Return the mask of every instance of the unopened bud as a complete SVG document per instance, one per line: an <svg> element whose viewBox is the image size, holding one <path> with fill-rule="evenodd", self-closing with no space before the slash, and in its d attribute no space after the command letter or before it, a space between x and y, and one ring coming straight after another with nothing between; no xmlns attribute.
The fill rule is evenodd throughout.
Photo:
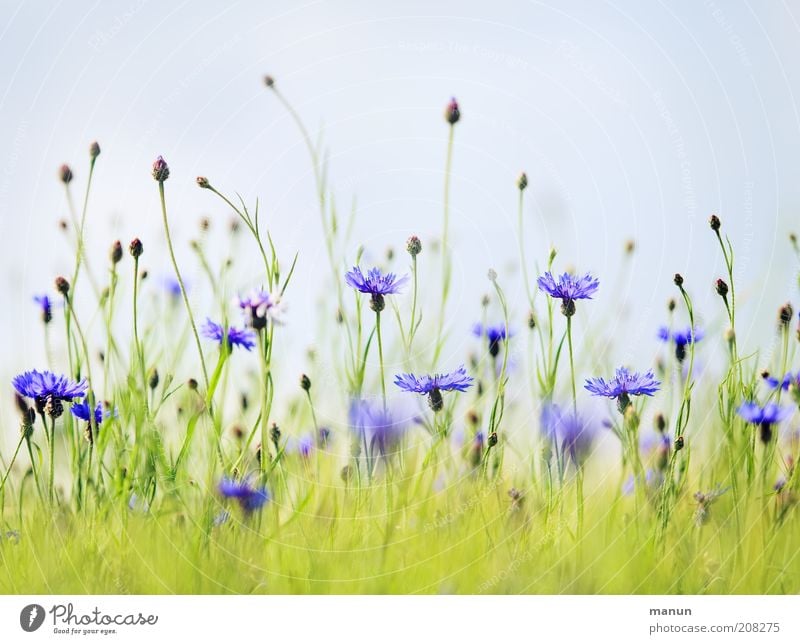
<svg viewBox="0 0 800 644"><path fill-rule="evenodd" d="M143 253L143 244L139 238L134 238L136 239L132 240L129 246L129 251L131 255L135 258L139 258Z"/></svg>
<svg viewBox="0 0 800 644"><path fill-rule="evenodd" d="M406 245L406 251L410 254L412 258L417 256L422 250L422 245L421 241L418 236L413 235L408 238Z"/></svg>
<svg viewBox="0 0 800 644"><path fill-rule="evenodd" d="M170 172L168 165L162 156L158 156L154 162L152 168L152 176L157 182L162 183L169 178Z"/></svg>
<svg viewBox="0 0 800 644"><path fill-rule="evenodd" d="M717 215L711 215L709 219L709 224L711 229L716 232L720 230L721 226L721 221Z"/></svg>
<svg viewBox="0 0 800 644"><path fill-rule="evenodd" d="M450 125L455 125L460 119L460 111L458 103L455 98L451 98L445 109L445 118Z"/></svg>
<svg viewBox="0 0 800 644"><path fill-rule="evenodd" d="M121 243L118 239L112 246L110 254L111 263L116 264L120 262L123 256L123 252Z"/></svg>

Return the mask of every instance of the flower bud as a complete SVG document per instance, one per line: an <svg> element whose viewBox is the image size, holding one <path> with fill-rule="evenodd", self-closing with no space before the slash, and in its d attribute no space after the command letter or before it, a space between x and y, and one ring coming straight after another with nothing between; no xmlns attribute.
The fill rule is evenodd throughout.
<svg viewBox="0 0 800 644"><path fill-rule="evenodd" d="M717 279L715 283L715 287L716 291L721 297L725 298L729 292L729 288L726 282L721 279Z"/></svg>
<svg viewBox="0 0 800 644"><path fill-rule="evenodd" d="M148 386L151 390L155 390L159 384L160 378L159 374L156 368L154 367L149 371L148 378Z"/></svg>
<svg viewBox="0 0 800 644"><path fill-rule="evenodd" d="M116 264L120 262L123 256L123 252L121 243L118 239L112 246L110 254L111 263Z"/></svg>
<svg viewBox="0 0 800 644"><path fill-rule="evenodd" d="M528 185L528 179L526 173L522 172L519 176L517 180L517 186L520 191L524 191Z"/></svg>
<svg viewBox="0 0 800 644"><path fill-rule="evenodd" d="M129 246L129 251L132 257L139 258L143 253L143 244L139 238L134 238L131 242Z"/></svg>
<svg viewBox="0 0 800 644"><path fill-rule="evenodd" d="M793 309L792 304L788 302L779 309L779 327L787 327L791 321L793 316Z"/></svg>
<svg viewBox="0 0 800 644"><path fill-rule="evenodd" d="M712 214L709 219L709 223L710 227L714 232L718 232L721 227L721 222L718 216L714 214Z"/></svg>
<svg viewBox="0 0 800 644"><path fill-rule="evenodd" d="M264 83L266 87L270 88L274 87L275 83L275 78L270 75L265 75L263 78Z"/></svg>
<svg viewBox="0 0 800 644"><path fill-rule="evenodd" d="M210 184L208 179L203 176L199 176L196 178L196 182L199 187L203 189L207 189L210 188Z"/></svg>
<svg viewBox="0 0 800 644"><path fill-rule="evenodd" d="M169 178L170 172L168 165L162 156L158 156L152 167L152 176L157 182L162 183Z"/></svg>
<svg viewBox="0 0 800 644"><path fill-rule="evenodd" d="M680 288L682 288L684 281L684 280L681 274L677 273L674 276L674 284Z"/></svg>
<svg viewBox="0 0 800 644"><path fill-rule="evenodd" d="M311 383L310 378L306 374L302 374L300 378L300 386L304 391L309 392L311 387Z"/></svg>
<svg viewBox="0 0 800 644"><path fill-rule="evenodd" d="M92 161L94 161L99 155L101 151L100 147L97 141L95 141L90 144L89 150L89 154Z"/></svg>
<svg viewBox="0 0 800 644"><path fill-rule="evenodd" d="M406 251L410 254L412 258L417 256L422 250L422 245L421 241L418 236L413 235L408 238L406 245Z"/></svg>
<svg viewBox="0 0 800 644"><path fill-rule="evenodd" d="M451 126L456 124L460 119L460 111L458 103L455 98L451 98L445 109L445 118Z"/></svg>
<svg viewBox="0 0 800 644"><path fill-rule="evenodd" d="M64 164L59 167L59 177L62 183L68 184L72 181L73 177L73 173L71 169L68 165Z"/></svg>
<svg viewBox="0 0 800 644"><path fill-rule="evenodd" d="M55 279L55 287L57 291L64 296L68 295L70 288L70 284L64 277L60 276Z"/></svg>

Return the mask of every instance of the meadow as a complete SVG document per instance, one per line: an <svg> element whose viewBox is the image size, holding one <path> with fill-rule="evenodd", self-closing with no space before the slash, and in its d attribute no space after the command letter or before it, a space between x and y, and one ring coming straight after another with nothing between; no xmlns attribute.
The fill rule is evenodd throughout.
<svg viewBox="0 0 800 644"><path fill-rule="evenodd" d="M450 198L454 143L463 114L456 98L446 102L442 127L443 179L441 233L434 239L397 239L391 252L365 249L350 237L357 208L340 208L329 180L328 156L274 78L263 79L268 98L289 115L308 154L325 242L317 335L302 364L280 365L280 344L294 332L284 315L294 296L293 272L306 259L272 238L262 206L205 177L176 176L162 156L150 168L173 273L161 283L147 271L149 240L112 241L102 249L87 247L84 233L92 223L92 178L104 155L93 142L84 165L57 171L70 216L61 223L74 269L31 298L41 317L38 333L48 358L47 365L22 365L5 389L15 400L18 423L3 421L14 448L0 453L0 593L22 593L705 593L800 593L800 533L797 519L800 381L796 360L800 323L790 302L775 302L775 322L762 351L737 346L736 240L726 236L724 215L708 215L707 252L719 254L726 272L689 285L680 274L663 275L655 287L664 292L663 327L652 330L653 363L597 362L605 329L586 324L585 309L618 296L611 277L576 269L553 248L547 257L530 257L525 207L527 176L509 177L508 196L518 207L517 238L509 247L520 267L525 292L507 292L497 271L486 265L486 283L475 286L474 347L459 364L446 359L455 256ZM170 183L193 180L223 216L200 224L225 240L230 253L217 263L198 240L191 245L201 279L188 284L171 238ZM715 289L719 310L699 315L690 296L696 289ZM246 279L236 272L237 257L256 257L262 271ZM709 343L723 348L723 364L704 364L698 355ZM293 396L276 399L276 379L293 370ZM724 328L704 327L701 320L716 314L725 320ZM525 316L508 302L525 302ZM793 235L786 248L800 255ZM619 251L635 253L634 240Z"/></svg>

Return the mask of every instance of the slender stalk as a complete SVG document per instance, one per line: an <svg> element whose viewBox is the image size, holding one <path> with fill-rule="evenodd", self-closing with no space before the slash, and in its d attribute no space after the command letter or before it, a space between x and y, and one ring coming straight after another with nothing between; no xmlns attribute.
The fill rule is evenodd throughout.
<svg viewBox="0 0 800 644"><path fill-rule="evenodd" d="M194 317L191 308L186 289L177 263L171 238L167 214L163 181L158 182L163 222L170 256L177 280L179 284L185 306L190 322L201 364L204 381L207 390L209 383L208 373L202 348Z"/></svg>
<svg viewBox="0 0 800 644"><path fill-rule="evenodd" d="M144 357L144 349L139 335L138 314L138 299L139 277L139 258L137 255L134 259L133 302L133 330L137 364L140 374L143 396L145 407L146 415L149 416L149 405L147 393L147 381Z"/></svg>
<svg viewBox="0 0 800 644"><path fill-rule="evenodd" d="M443 228L441 244L442 262L442 289L435 346L432 363L435 367L442 349L442 340L447 300L449 296L451 273L449 246L449 238L450 184L455 126L450 125L448 137L445 167L443 198Z"/></svg>
<svg viewBox="0 0 800 644"><path fill-rule="evenodd" d="M573 353L572 328L572 316L567 316L567 334L569 355L571 376L571 384L573 404L573 413L577 415L577 403L576 384L574 364Z"/></svg>
<svg viewBox="0 0 800 644"><path fill-rule="evenodd" d="M381 332L381 320L380 311L376 311L376 333L378 346L379 360L380 376L383 404L385 410L387 406L386 386L385 382L384 363L383 348Z"/></svg>

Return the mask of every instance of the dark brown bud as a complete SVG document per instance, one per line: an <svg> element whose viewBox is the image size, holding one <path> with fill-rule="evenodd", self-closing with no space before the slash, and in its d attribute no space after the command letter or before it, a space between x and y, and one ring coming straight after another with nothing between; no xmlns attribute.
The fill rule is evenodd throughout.
<svg viewBox="0 0 800 644"><path fill-rule="evenodd" d="M498 441L498 436L496 432L492 432L488 437L488 439L487 444L489 448L491 448L497 445Z"/></svg>
<svg viewBox="0 0 800 644"><path fill-rule="evenodd" d="M306 374L302 374L300 378L300 386L304 391L309 392L311 387L311 383L310 378Z"/></svg>
<svg viewBox="0 0 800 644"><path fill-rule="evenodd" d="M198 389L198 382L195 378L191 378L187 381L187 385L190 390L195 391Z"/></svg>
<svg viewBox="0 0 800 644"><path fill-rule="evenodd" d="M720 231L721 225L721 221L717 215L712 214L709 219L709 224L711 229L716 232Z"/></svg>
<svg viewBox="0 0 800 644"><path fill-rule="evenodd" d="M136 239L132 240L129 246L129 251L131 255L135 258L139 258L143 253L143 244L139 238L134 238Z"/></svg>
<svg viewBox="0 0 800 644"><path fill-rule="evenodd" d="M680 288L683 286L684 280L681 274L677 273L674 276L674 284Z"/></svg>
<svg viewBox="0 0 800 644"><path fill-rule="evenodd" d="M676 306L676 301L674 298L670 298L668 301L667 305L668 311L672 312L673 311L675 310Z"/></svg>
<svg viewBox="0 0 800 644"><path fill-rule="evenodd" d="M60 276L55 279L55 285L56 291L65 296L68 295L70 289L70 285L68 281L64 277Z"/></svg>
<svg viewBox="0 0 800 644"><path fill-rule="evenodd" d="M685 441L683 436L678 436L675 440L675 452L679 451L683 449L685 444Z"/></svg>
<svg viewBox="0 0 800 644"><path fill-rule="evenodd" d="M98 157L101 151L100 147L97 141L95 141L90 144L89 151L90 159L94 160Z"/></svg>
<svg viewBox="0 0 800 644"><path fill-rule="evenodd" d="M73 179L73 173L71 169L68 165L64 164L59 167L59 178L63 184L69 184Z"/></svg>
<svg viewBox="0 0 800 644"><path fill-rule="evenodd" d="M269 433L270 439L275 447L276 451L279 449L279 441L281 436L281 432L279 428L274 421L271 425Z"/></svg>
<svg viewBox="0 0 800 644"><path fill-rule="evenodd" d="M196 178L196 182L199 187L203 189L207 189L210 188L210 184L207 178L203 176L199 176Z"/></svg>
<svg viewBox="0 0 800 644"><path fill-rule="evenodd" d="M729 288L726 282L720 278L716 280L715 285L716 292L722 297L725 298L729 292Z"/></svg>
<svg viewBox="0 0 800 644"><path fill-rule="evenodd" d="M532 330L536 328L536 320L535 313L531 310L528 315L527 322L528 328Z"/></svg>
<svg viewBox="0 0 800 644"><path fill-rule="evenodd" d="M265 75L263 79L264 83L266 87L270 88L274 87L275 83L275 78L270 75Z"/></svg>
<svg viewBox="0 0 800 644"><path fill-rule="evenodd" d="M793 309L792 304L788 302L779 309L779 326L784 327L788 327L793 317Z"/></svg>
<svg viewBox="0 0 800 644"><path fill-rule="evenodd" d="M155 390L159 384L160 378L159 374L156 368L154 367L149 371L148 378L148 385L151 390Z"/></svg>
<svg viewBox="0 0 800 644"><path fill-rule="evenodd" d="M656 430L660 433L664 433L666 426L666 419L663 413L657 413L654 419L654 423Z"/></svg>

